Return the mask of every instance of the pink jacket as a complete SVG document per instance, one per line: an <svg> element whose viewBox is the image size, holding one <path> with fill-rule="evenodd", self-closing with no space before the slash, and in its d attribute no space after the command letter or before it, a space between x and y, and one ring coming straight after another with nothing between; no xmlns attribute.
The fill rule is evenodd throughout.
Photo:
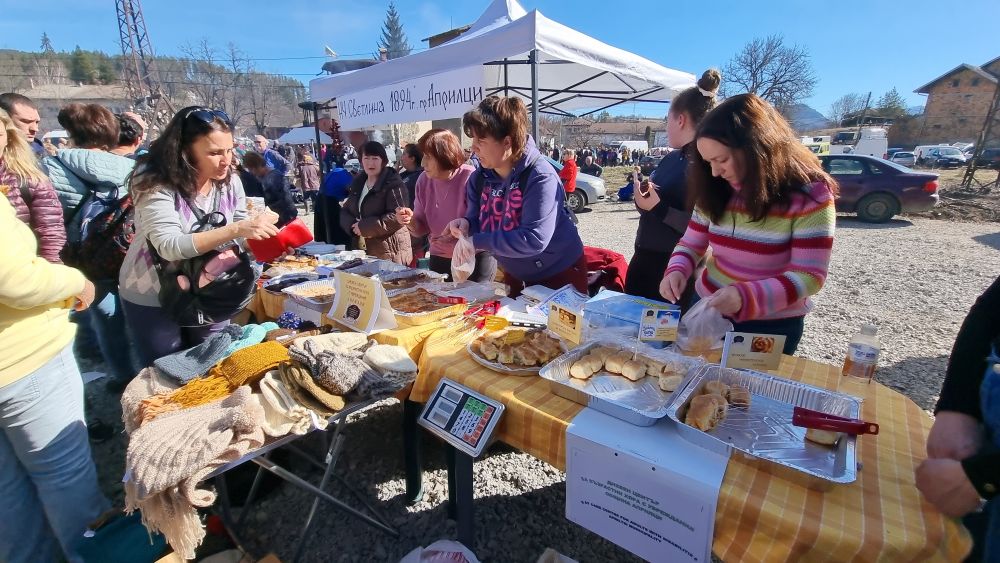
<svg viewBox="0 0 1000 563"><path fill-rule="evenodd" d="M408 227L412 236L417 237L428 235L430 243L430 254L450 259L454 250L455 240L444 240L441 233L453 219L464 217L467 209L466 185L475 168L469 165L462 165L451 180L433 180L425 172L420 175L416 183L413 219Z"/></svg>
<svg viewBox="0 0 1000 563"><path fill-rule="evenodd" d="M29 201L25 201L22 195L22 184L18 177L0 161L0 191L4 192L19 219L30 227L38 240L38 254L47 261L54 264L62 264L59 255L66 242L66 232L63 220L62 206L51 183L47 180L41 182L29 181L25 186Z"/></svg>

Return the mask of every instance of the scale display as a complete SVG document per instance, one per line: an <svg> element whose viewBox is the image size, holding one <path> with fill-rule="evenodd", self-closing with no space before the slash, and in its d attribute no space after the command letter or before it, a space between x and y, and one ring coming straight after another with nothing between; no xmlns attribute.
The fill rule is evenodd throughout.
<svg viewBox="0 0 1000 563"><path fill-rule="evenodd" d="M504 409L503 404L447 379L442 379L426 404L418 422L422 426L460 450L477 458L488 443Z"/></svg>

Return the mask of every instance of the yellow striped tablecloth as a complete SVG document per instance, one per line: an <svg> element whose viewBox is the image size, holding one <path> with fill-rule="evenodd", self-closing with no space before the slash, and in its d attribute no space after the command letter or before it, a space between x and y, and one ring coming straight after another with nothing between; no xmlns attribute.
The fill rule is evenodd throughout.
<svg viewBox="0 0 1000 563"><path fill-rule="evenodd" d="M372 335L371 338L382 344L399 346L406 350L415 363L421 356L424 340L443 325L440 321L425 325L387 330ZM287 296L262 290L258 290L246 308L246 311L252 313L258 322L277 319L284 310L284 304ZM341 326L323 314L323 324L330 324L334 326ZM245 319L234 319L235 322L246 323Z"/></svg>
<svg viewBox="0 0 1000 563"><path fill-rule="evenodd" d="M858 437L858 458L863 465L854 484L834 486L825 493L772 474L767 462L745 460L738 452L731 459L721 488L716 517L713 552L724 561L860 561L960 561L972 546L968 533L958 521L944 517L922 499L913 481L915 468L925 457L925 442L932 419L906 397L876 382L870 385L843 381L836 367L786 355L776 375L862 397L862 418L880 423L880 435ZM418 376L409 399L424 403L443 376L502 402L507 408L496 435L501 441L565 470L565 431L582 406L550 393L548 382L536 377L503 376L474 363L465 350L465 343L444 329L425 341Z"/></svg>

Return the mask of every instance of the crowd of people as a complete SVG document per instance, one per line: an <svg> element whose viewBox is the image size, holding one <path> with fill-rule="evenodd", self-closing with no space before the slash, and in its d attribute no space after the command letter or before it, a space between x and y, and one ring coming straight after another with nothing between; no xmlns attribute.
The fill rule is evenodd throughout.
<svg viewBox="0 0 1000 563"><path fill-rule="evenodd" d="M0 484L12 500L0 508L0 561L78 560L75 550L85 526L109 504L98 489L84 415L83 386L74 352L73 340L94 343L109 374L108 392L119 392L139 371L157 359L198 345L225 329L244 295L203 294L202 309L215 312L195 323L181 321L190 304L178 296L235 268L249 267L245 242L270 238L297 216L292 178L315 206L314 238L408 266L427 255L430 270L449 276L455 263L474 264L471 280L491 283L500 269L511 297L532 285L589 291L585 244L565 203L578 172L600 175L603 166L632 165L644 155L639 151L552 149L551 157L565 164L558 172L529 133L529 115L521 98L489 96L461 119L471 152L448 130L432 129L390 159L385 146L356 131L314 155L307 148L283 153L260 135L251 150L236 151L234 122L221 110L194 106L180 109L156 139L145 139L146 127L138 116L113 113L97 104L69 104L57 116L70 138L66 147L50 147L38 139L39 114L31 100L13 93L0 96L0 218L5 234L0 280L0 453ZM646 180L637 169L630 180L639 220L625 283L627 293L688 308L701 301L732 321L737 331L785 335L785 354L795 354L814 296L827 279L834 237L837 185L773 106L754 94L735 95L717 104L720 73L709 69L695 85L675 96L666 119L672 149ZM998 466L992 444L1000 431L1000 380L989 352L999 333L995 285L970 314L953 358L925 463L917 480L929 501L954 517L970 514L992 495ZM105 217L129 217L135 235L93 260L80 260L104 234ZM989 504L986 526L995 539L1000 520L995 502ZM246 198L260 197L267 208L250 214ZM353 156L361 162L357 172L344 168Z"/></svg>

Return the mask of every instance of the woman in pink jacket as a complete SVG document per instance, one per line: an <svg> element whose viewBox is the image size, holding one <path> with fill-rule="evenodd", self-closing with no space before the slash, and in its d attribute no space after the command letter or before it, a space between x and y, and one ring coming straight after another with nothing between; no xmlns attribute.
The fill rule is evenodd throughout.
<svg viewBox="0 0 1000 563"><path fill-rule="evenodd" d="M466 185L475 168L464 163L466 159L458 139L453 133L444 129L432 129L423 135L418 142L418 147L423 155L422 164L424 170L416 182L414 205L412 210L404 208L397 210L397 220L408 227L412 237L429 236L430 248L430 270L450 276L452 257L456 241L452 236L442 234L451 221L465 216L467 209ZM478 252L476 256L476 266L469 279L478 282L489 282L493 280L497 267L496 260L487 252Z"/></svg>
<svg viewBox="0 0 1000 563"><path fill-rule="evenodd" d="M0 108L0 187L15 211L17 217L31 228L37 239L39 256L54 264L61 264L59 254L66 242L66 232L63 221L62 207L52 184L39 167L37 160L27 141L22 137L9 115Z"/></svg>

